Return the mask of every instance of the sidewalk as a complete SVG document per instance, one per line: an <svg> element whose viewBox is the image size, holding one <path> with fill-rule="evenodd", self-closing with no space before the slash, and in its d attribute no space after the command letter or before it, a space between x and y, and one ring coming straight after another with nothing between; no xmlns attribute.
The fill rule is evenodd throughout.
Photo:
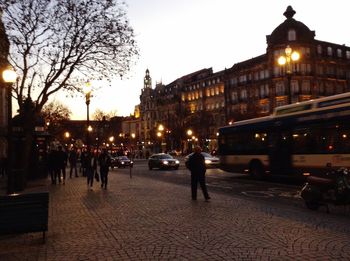
<svg viewBox="0 0 350 261"><path fill-rule="evenodd" d="M146 260L350 260L350 231L348 218L319 212L314 212L286 206L271 207L266 203L250 201L243 198L211 193L212 200L207 204L200 193L196 202L190 200L190 186L176 185L134 175L130 180L128 172L120 173L112 171L109 176L110 182L108 190L101 190L98 183L94 185L93 191L88 191L83 177L68 179L65 185L47 185L50 192L49 229L46 243L41 245L42 233L36 233L6 236L0 236L0 260Z"/></svg>

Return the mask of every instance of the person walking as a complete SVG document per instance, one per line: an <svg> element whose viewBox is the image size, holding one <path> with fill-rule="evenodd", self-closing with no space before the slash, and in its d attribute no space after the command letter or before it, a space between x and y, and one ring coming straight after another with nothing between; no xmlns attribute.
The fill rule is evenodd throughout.
<svg viewBox="0 0 350 261"><path fill-rule="evenodd" d="M109 168L111 165L111 159L109 155L108 154L106 149L102 149L102 151L98 158L98 162L100 169L101 184L101 188L107 189L108 177Z"/></svg>
<svg viewBox="0 0 350 261"><path fill-rule="evenodd" d="M87 151L85 154L85 174L87 177L87 183L88 189L92 190L94 178L94 174L96 169L96 158L92 152L91 151Z"/></svg>
<svg viewBox="0 0 350 261"><path fill-rule="evenodd" d="M205 159L203 155L200 153L202 152L201 147L197 146L196 146L194 150L194 153L189 157L188 164L188 169L190 170L191 174L191 186L192 200L196 200L197 198L197 184L199 183L203 193L206 202L208 202L210 198L207 189L205 179L206 168L205 163Z"/></svg>
<svg viewBox="0 0 350 261"><path fill-rule="evenodd" d="M67 159L67 155L65 151L63 151L63 147L62 146L58 146L58 150L56 155L57 165L57 175L59 183L61 183L61 172L62 174L62 180L63 184L65 184L66 174Z"/></svg>
<svg viewBox="0 0 350 261"><path fill-rule="evenodd" d="M53 146L49 151L48 153L47 160L47 165L48 173L50 174L51 180L51 184L56 184L57 180L56 161L56 152L57 152Z"/></svg>
<svg viewBox="0 0 350 261"><path fill-rule="evenodd" d="M70 178L72 178L72 177L73 169L75 173L75 177L78 177L77 167L77 163L78 155L75 147L73 147L70 152L69 155L68 159L70 164Z"/></svg>

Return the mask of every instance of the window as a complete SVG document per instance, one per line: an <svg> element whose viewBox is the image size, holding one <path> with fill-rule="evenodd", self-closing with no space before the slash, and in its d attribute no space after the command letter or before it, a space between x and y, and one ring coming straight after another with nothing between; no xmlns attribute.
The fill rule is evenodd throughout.
<svg viewBox="0 0 350 261"><path fill-rule="evenodd" d="M238 98L238 96L237 92L232 92L231 95L231 99L233 102L237 102Z"/></svg>
<svg viewBox="0 0 350 261"><path fill-rule="evenodd" d="M349 59L350 59L350 51L346 51L346 58Z"/></svg>
<svg viewBox="0 0 350 261"><path fill-rule="evenodd" d="M306 94L310 93L310 81L306 80L305 79L302 83L302 91L305 95Z"/></svg>
<svg viewBox="0 0 350 261"><path fill-rule="evenodd" d="M299 87L298 82L297 80L293 80L292 82L291 80L291 92L294 93L299 93Z"/></svg>
<svg viewBox="0 0 350 261"><path fill-rule="evenodd" d="M240 93L241 97L242 100L246 100L247 98L247 90L244 89L240 91L242 92Z"/></svg>
<svg viewBox="0 0 350 261"><path fill-rule="evenodd" d="M288 32L288 41L295 41L296 39L296 31L294 29L290 29Z"/></svg>
<svg viewBox="0 0 350 261"><path fill-rule="evenodd" d="M341 58L342 56L342 50L341 49L337 49L337 57Z"/></svg>
<svg viewBox="0 0 350 261"><path fill-rule="evenodd" d="M323 46L319 45L317 47L317 52L318 54L322 54L322 47Z"/></svg>
<svg viewBox="0 0 350 261"><path fill-rule="evenodd" d="M276 95L279 96L284 95L285 93L285 91L284 82L277 82L276 85Z"/></svg>
<svg viewBox="0 0 350 261"><path fill-rule="evenodd" d="M332 47L327 47L327 52L328 56L332 56L333 55L333 51Z"/></svg>
<svg viewBox="0 0 350 261"><path fill-rule="evenodd" d="M265 90L265 85L261 85L260 88L260 96L261 98L265 98L267 95L266 91Z"/></svg>

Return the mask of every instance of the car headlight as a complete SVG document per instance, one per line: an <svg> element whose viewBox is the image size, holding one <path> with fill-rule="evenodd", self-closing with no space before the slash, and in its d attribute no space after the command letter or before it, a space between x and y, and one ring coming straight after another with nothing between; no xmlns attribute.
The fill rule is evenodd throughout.
<svg viewBox="0 0 350 261"><path fill-rule="evenodd" d="M121 162L122 166L124 163L125 162Z"/></svg>
<svg viewBox="0 0 350 261"><path fill-rule="evenodd" d="M175 163L178 164L180 163L179 160L176 160Z"/></svg>
<svg viewBox="0 0 350 261"><path fill-rule="evenodd" d="M130 161L130 164L133 164L133 161Z"/></svg>
<svg viewBox="0 0 350 261"><path fill-rule="evenodd" d="M169 163L169 162L165 160L166 161L161 162L165 165L168 165Z"/></svg>
<svg viewBox="0 0 350 261"><path fill-rule="evenodd" d="M209 164L213 162L212 161L207 159L205 160L205 164Z"/></svg>

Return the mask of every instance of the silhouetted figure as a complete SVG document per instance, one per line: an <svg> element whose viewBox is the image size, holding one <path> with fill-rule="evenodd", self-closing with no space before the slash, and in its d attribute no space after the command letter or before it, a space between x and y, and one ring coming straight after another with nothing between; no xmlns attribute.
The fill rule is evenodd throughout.
<svg viewBox="0 0 350 261"><path fill-rule="evenodd" d="M84 149L81 154L80 158L81 164L81 168L83 177L87 176L86 173L86 169L88 164L87 159L88 154L87 150Z"/></svg>
<svg viewBox="0 0 350 261"><path fill-rule="evenodd" d="M206 168L205 163L205 159L201 152L202 151L200 147L196 146L194 150L194 153L189 157L188 164L188 168L191 172L191 184L192 200L196 200L197 198L197 187L198 181L200 185L206 202L208 202L210 198L208 194L205 179Z"/></svg>
<svg viewBox="0 0 350 261"><path fill-rule="evenodd" d="M109 168L111 165L111 159L109 155L108 154L106 149L102 149L102 151L98 158L98 161L100 169L101 184L101 188L107 189L108 177Z"/></svg>
<svg viewBox="0 0 350 261"><path fill-rule="evenodd" d="M96 169L96 159L95 155L91 152L90 151L86 153L84 157L85 157L85 171L87 178L87 186L92 190L94 178L94 174Z"/></svg>
<svg viewBox="0 0 350 261"><path fill-rule="evenodd" d="M62 180L63 184L65 184L66 174L67 156L66 152L64 151L63 150L62 146L58 146L58 150L56 156L57 166L56 164L57 169L56 170L59 183L61 183L61 172L62 174Z"/></svg>
<svg viewBox="0 0 350 261"><path fill-rule="evenodd" d="M72 148L72 149L69 154L68 161L69 159L70 169L70 178L72 178L72 177L73 169L75 173L75 177L78 177L77 166L78 154L75 148Z"/></svg>
<svg viewBox="0 0 350 261"><path fill-rule="evenodd" d="M54 149L56 148L51 148L48 154L47 159L47 163L48 173L49 173L51 178L51 182L52 184L56 184L57 180L57 170L55 169L59 168L55 165L57 165L56 160L57 155L56 157L57 151Z"/></svg>

